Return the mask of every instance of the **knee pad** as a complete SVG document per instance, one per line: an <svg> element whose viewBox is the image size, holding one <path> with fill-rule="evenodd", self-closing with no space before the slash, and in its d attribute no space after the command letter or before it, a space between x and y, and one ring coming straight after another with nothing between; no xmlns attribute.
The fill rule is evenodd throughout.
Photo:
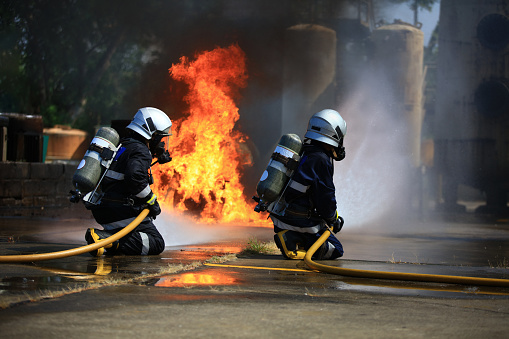
<svg viewBox="0 0 509 339"><path fill-rule="evenodd" d="M336 259L342 256L344 254L343 253L339 251L336 247L327 241L323 244L322 244L315 254L314 254L312 258L314 259L321 260L331 260Z"/></svg>

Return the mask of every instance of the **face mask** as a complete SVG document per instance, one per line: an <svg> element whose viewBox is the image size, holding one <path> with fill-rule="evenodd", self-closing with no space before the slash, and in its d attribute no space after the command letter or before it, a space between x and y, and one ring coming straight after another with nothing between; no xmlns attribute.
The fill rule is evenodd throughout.
<svg viewBox="0 0 509 339"><path fill-rule="evenodd" d="M336 147L335 149L334 147L333 158L336 161L340 161L344 159L346 155L344 147Z"/></svg>
<svg viewBox="0 0 509 339"><path fill-rule="evenodd" d="M165 142L162 141L163 137L164 136L159 136L161 137L155 137L150 141L149 146L151 152L154 158L157 158L157 161L152 164L152 165L156 163L163 164L170 162L172 159L170 155L166 146ZM168 136L165 141L168 142Z"/></svg>
<svg viewBox="0 0 509 339"><path fill-rule="evenodd" d="M346 155L345 150L345 149L343 146L343 138L341 138L340 142L339 142L337 147L334 148L333 153L333 159L336 161L340 161L344 159Z"/></svg>

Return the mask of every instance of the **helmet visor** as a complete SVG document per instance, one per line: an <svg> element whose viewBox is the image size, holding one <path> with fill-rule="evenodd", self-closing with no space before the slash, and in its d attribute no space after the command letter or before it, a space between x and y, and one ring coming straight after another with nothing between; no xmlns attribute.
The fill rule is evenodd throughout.
<svg viewBox="0 0 509 339"><path fill-rule="evenodd" d="M156 131L156 135L157 134L165 136L171 136L172 134L172 130L170 125L168 128L167 128L163 131Z"/></svg>
<svg viewBox="0 0 509 339"><path fill-rule="evenodd" d="M172 160L170 155L169 153L168 146L169 136L164 136L160 135L159 137L154 138L150 141L150 145L149 145L153 158L157 158L157 162L159 162L159 164L164 164Z"/></svg>

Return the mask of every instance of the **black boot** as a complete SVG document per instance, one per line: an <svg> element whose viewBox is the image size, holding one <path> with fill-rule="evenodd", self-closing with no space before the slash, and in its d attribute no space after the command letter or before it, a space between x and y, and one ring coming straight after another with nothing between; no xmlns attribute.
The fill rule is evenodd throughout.
<svg viewBox="0 0 509 339"><path fill-rule="evenodd" d="M88 244L96 243L101 240L105 239L113 235L111 233L93 228L89 228L86 233L85 238ZM114 254L118 250L119 246L119 240L118 240L101 248L88 252L93 256L102 256L106 248L106 254Z"/></svg>
<svg viewBox="0 0 509 339"><path fill-rule="evenodd" d="M277 246L280 250L283 256L287 259L296 259L300 260L304 258L306 251L301 245L301 239L292 232L288 232L288 230L284 230L279 232L274 235L274 240Z"/></svg>

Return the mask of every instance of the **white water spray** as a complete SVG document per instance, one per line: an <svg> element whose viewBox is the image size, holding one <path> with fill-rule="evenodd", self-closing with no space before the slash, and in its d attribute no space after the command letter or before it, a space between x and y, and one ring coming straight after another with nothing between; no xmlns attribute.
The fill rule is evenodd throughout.
<svg viewBox="0 0 509 339"><path fill-rule="evenodd" d="M199 224L181 214L173 214L170 212L163 212L154 222L154 223L165 240L165 246L175 246L204 243L220 239L224 236L224 232L222 235L221 227L211 227L207 225Z"/></svg>
<svg viewBox="0 0 509 339"><path fill-rule="evenodd" d="M398 214L400 208L408 197L407 186L410 178L409 155L403 153L404 146L407 142L407 129L403 119L399 119L390 111L391 103L391 95L379 81L373 81L372 77L364 77L359 86L339 110L347 122L348 130L345 139L346 158L342 161L335 163L335 176L336 196L339 214L345 218L345 227L356 228L363 226L375 227L387 216Z"/></svg>
<svg viewBox="0 0 509 339"><path fill-rule="evenodd" d="M267 235L271 235L271 229L259 227L251 227L238 225L206 224L199 223L190 217L185 215L163 210L162 214L158 216L154 223L164 239L166 247L177 246L194 245L215 242L227 241L231 240L235 242L246 242L249 238L253 237L258 239Z"/></svg>

